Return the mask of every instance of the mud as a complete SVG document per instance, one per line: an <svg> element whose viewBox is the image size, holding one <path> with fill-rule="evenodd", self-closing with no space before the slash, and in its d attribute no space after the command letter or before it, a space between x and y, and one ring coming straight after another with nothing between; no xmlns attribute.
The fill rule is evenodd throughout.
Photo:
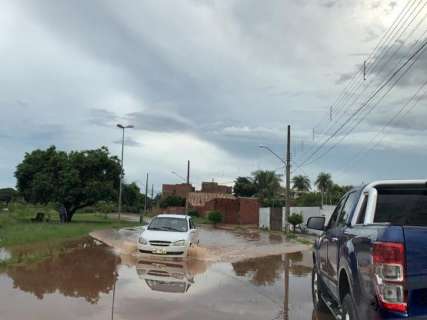
<svg viewBox="0 0 427 320"><path fill-rule="evenodd" d="M278 244L283 250L290 246L282 239L272 238L267 234L259 234L248 241L247 235L238 235L225 231L219 231L223 238L217 238L216 231L203 231L202 237L206 244L193 253L190 259L175 261L147 259L132 254L131 242L135 240L135 232L131 230L102 234L112 248L98 241L85 239L70 252L34 265L10 269L0 275L0 319L11 320L31 319L36 320L58 320L143 319L148 320L209 319L288 319L305 320L309 319L332 320L330 316L314 312L311 297L311 251L305 251L276 255L279 249ZM221 259L203 259L219 251ZM236 254L237 247L244 248L244 253ZM285 281L287 273L289 275L288 290ZM224 241L228 245L221 250ZM258 256L263 251L265 256Z"/></svg>

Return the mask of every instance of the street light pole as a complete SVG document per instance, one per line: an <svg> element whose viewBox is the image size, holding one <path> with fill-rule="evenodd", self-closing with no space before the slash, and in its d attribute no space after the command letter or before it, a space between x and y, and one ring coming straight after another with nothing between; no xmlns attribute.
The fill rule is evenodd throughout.
<svg viewBox="0 0 427 320"><path fill-rule="evenodd" d="M289 231L289 226L290 204L290 172L291 166L290 153L291 133L291 129L290 125L288 125L287 130L287 142L286 163L286 198L285 219L285 230L287 234Z"/></svg>
<svg viewBox="0 0 427 320"><path fill-rule="evenodd" d="M286 203L285 212L285 229L286 233L289 232L289 225L288 221L290 213L290 171L291 167L290 156L290 133L291 135L290 125L288 125L287 130L287 137L286 156L286 160L285 160L267 146L263 145L259 145L259 148L265 149L271 153L282 162L285 166L285 174L286 182L285 199Z"/></svg>
<svg viewBox="0 0 427 320"><path fill-rule="evenodd" d="M122 202L122 191L123 187L124 169L123 163L124 159L124 143L125 133L125 129L134 127L135 126L131 125L124 126L120 124L116 124L118 128L122 129L122 140L121 159L121 168L120 179L119 192L118 211L118 217L119 221L121 220Z"/></svg>

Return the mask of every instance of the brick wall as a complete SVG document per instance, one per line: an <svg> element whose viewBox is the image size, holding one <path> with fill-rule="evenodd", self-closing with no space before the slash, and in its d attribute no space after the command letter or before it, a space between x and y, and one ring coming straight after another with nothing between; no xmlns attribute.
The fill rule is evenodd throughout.
<svg viewBox="0 0 427 320"><path fill-rule="evenodd" d="M259 210L260 206L258 200L253 198L239 198L240 206L239 210L240 224L254 224L258 225L259 221Z"/></svg>
<svg viewBox="0 0 427 320"><path fill-rule="evenodd" d="M194 191L194 187L190 184L182 183L184 184L163 184L162 187L162 195L164 196L168 196L175 195L183 198L187 198L188 193L192 192Z"/></svg>
<svg viewBox="0 0 427 320"><path fill-rule="evenodd" d="M196 207L195 208L201 216L207 217L209 211L215 210L221 212L224 218L223 223L230 224L253 224L258 225L259 217L259 204L257 199L247 198L239 198L235 199L214 199L207 202L204 206Z"/></svg>

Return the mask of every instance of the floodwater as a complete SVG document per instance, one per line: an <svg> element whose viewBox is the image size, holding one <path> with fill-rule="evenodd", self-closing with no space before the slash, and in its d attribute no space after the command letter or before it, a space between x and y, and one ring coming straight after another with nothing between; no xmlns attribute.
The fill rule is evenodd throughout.
<svg viewBox="0 0 427 320"><path fill-rule="evenodd" d="M196 252L188 260L153 260L125 253L136 234L130 229L111 234L114 243L118 245L124 241L129 241L123 245L125 250L114 249L91 239L85 239L69 253L29 266L10 269L0 274L0 320L54 320L142 319L146 320L211 319L259 319L332 320L331 316L314 313L311 297L311 254L309 250L285 254L261 255L257 250L273 247L272 253L278 250L277 245L285 246L279 234L272 237L267 234L250 235L217 230L202 230L201 239L207 244L199 250L205 249L209 258L204 260L205 255ZM212 253L219 252L225 240L233 254L223 254L216 262L211 257ZM245 257L235 254L236 246L247 252L251 245L255 248L255 257ZM289 277L288 289L284 280Z"/></svg>

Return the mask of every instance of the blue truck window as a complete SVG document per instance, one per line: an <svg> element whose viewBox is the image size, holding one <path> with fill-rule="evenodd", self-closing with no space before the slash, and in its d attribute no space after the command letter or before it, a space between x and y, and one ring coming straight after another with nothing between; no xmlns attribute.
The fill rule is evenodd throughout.
<svg viewBox="0 0 427 320"><path fill-rule="evenodd" d="M346 225L349 217L351 213L354 209L358 201L359 197L359 193L355 192L351 192L353 193L350 193L338 219L337 226L342 226Z"/></svg>
<svg viewBox="0 0 427 320"><path fill-rule="evenodd" d="M340 201L334 211L329 221L327 228L328 229L335 226L338 216L340 213L344 203L347 198L347 196L346 194Z"/></svg>
<svg viewBox="0 0 427 320"><path fill-rule="evenodd" d="M378 189L378 196L374 222L381 223L390 223L396 225L421 226L427 226L427 188L390 188Z"/></svg>
<svg viewBox="0 0 427 320"><path fill-rule="evenodd" d="M361 206L359 215L356 223L359 224L363 224L364 222L365 217L366 213L368 198L368 196L366 195L364 195L363 201Z"/></svg>

